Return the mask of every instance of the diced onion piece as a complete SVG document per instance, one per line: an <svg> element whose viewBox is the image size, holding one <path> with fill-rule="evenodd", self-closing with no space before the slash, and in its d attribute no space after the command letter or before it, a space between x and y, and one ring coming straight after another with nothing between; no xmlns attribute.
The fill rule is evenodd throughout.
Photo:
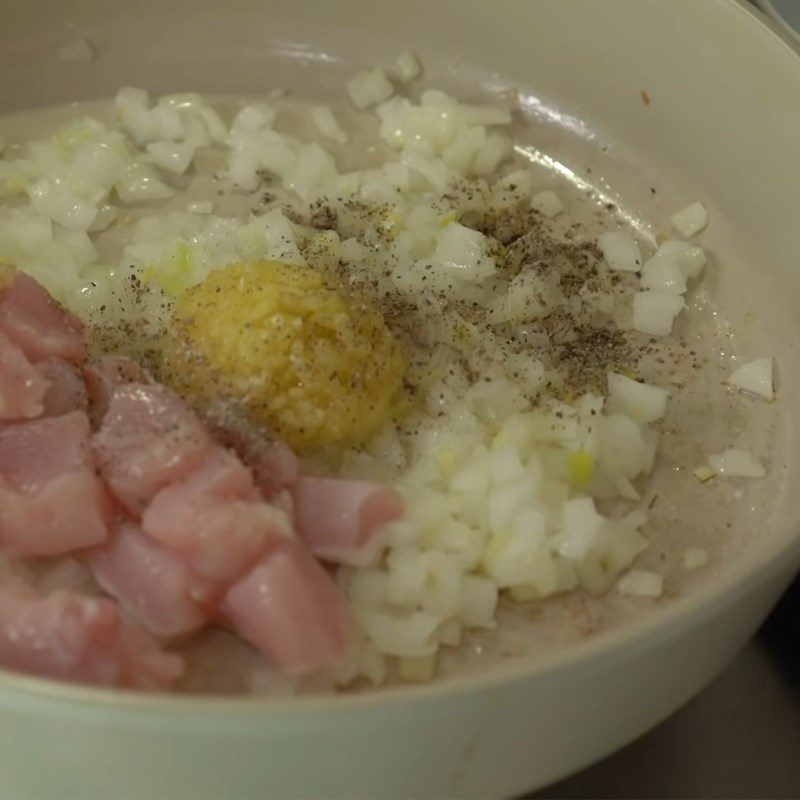
<svg viewBox="0 0 800 800"><path fill-rule="evenodd" d="M459 279L471 282L483 280L494 272L494 262L485 256L486 244L486 236L477 231L453 221L442 229L437 237L433 260L457 275Z"/></svg>
<svg viewBox="0 0 800 800"><path fill-rule="evenodd" d="M619 593L633 596L646 597L660 597L663 591L663 577L658 573L647 570L634 569L625 574L617 583L617 589Z"/></svg>
<svg viewBox="0 0 800 800"><path fill-rule="evenodd" d="M640 286L644 289L651 289L681 296L687 289L686 277L683 271L674 261L660 261L651 265L651 260L645 263L642 273Z"/></svg>
<svg viewBox="0 0 800 800"><path fill-rule="evenodd" d="M107 229L115 220L117 216L117 208L111 204L105 203L98 210L94 220L88 230L89 233L99 232Z"/></svg>
<svg viewBox="0 0 800 800"><path fill-rule="evenodd" d="M729 448L721 453L709 456L709 464L717 476L726 478L730 477L763 478L766 474L766 470L758 458L749 452L735 448Z"/></svg>
<svg viewBox="0 0 800 800"><path fill-rule="evenodd" d="M495 627L495 616L498 597L498 588L491 580L475 575L467 574L462 578L461 587L461 615L465 624L476 627L491 628Z"/></svg>
<svg viewBox="0 0 800 800"><path fill-rule="evenodd" d="M398 660L398 672L401 679L407 682L414 682L421 683L429 681L433 678L436 668L436 655L432 654L428 656L410 657L403 657Z"/></svg>
<svg viewBox="0 0 800 800"><path fill-rule="evenodd" d="M674 213L670 218L674 226L684 237L689 238L693 236L705 228L708 223L708 214L707 210L703 204L699 202L695 202Z"/></svg>
<svg viewBox="0 0 800 800"><path fill-rule="evenodd" d="M661 336L666 336L671 332L674 319L684 307L685 303L682 297L668 292L648 290L634 294L633 303L633 328L644 333Z"/></svg>
<svg viewBox="0 0 800 800"><path fill-rule="evenodd" d="M392 96L395 90L381 67L359 72L346 84L346 89L354 105L359 109L364 109L378 105Z"/></svg>
<svg viewBox="0 0 800 800"><path fill-rule="evenodd" d="M439 616L420 611L416 611L402 616L378 611L362 611L359 615L362 626L378 650L383 653L402 657L420 657L433 655L436 650L435 633L442 621Z"/></svg>
<svg viewBox="0 0 800 800"><path fill-rule="evenodd" d="M710 467L706 466L702 466L693 470L693 474L700 483L704 483L711 479L715 476L715 472Z"/></svg>
<svg viewBox="0 0 800 800"><path fill-rule="evenodd" d="M481 146L476 154L473 167L474 173L478 175L489 175L495 171L503 160L512 152L512 144L509 137L498 132L494 131L487 135L485 143Z"/></svg>
<svg viewBox="0 0 800 800"><path fill-rule="evenodd" d="M770 401L774 399L773 375L773 359L769 357L762 357L742 365L735 370L727 380L728 384L746 393L755 395Z"/></svg>
<svg viewBox="0 0 800 800"><path fill-rule="evenodd" d="M271 126L277 116L277 112L271 107L263 103L254 103L245 106L240 110L234 119L231 127L231 134L232 138L242 131L254 131L263 129Z"/></svg>
<svg viewBox="0 0 800 800"><path fill-rule="evenodd" d="M86 231L91 225L95 218L97 211L96 207L83 199L57 179L42 178L35 182L29 187L28 192L32 209L38 213L51 219L66 228L78 231Z"/></svg>
<svg viewBox="0 0 800 800"><path fill-rule="evenodd" d="M215 109L209 106L202 105L196 110L205 126L212 141L219 144L225 140L228 132L225 125Z"/></svg>
<svg viewBox="0 0 800 800"><path fill-rule="evenodd" d="M639 423L650 423L663 417L665 413L668 393L665 389L639 382L620 374L609 372L607 376L608 384L608 396L607 409L609 413L620 412Z"/></svg>
<svg viewBox="0 0 800 800"><path fill-rule="evenodd" d="M164 170L177 174L185 172L195 155L195 149L192 144L169 141L150 142L146 148L152 163Z"/></svg>
<svg viewBox="0 0 800 800"><path fill-rule="evenodd" d="M708 552L702 548L690 548L683 552L683 565L686 570L694 570L706 565L710 559Z"/></svg>
<svg viewBox="0 0 800 800"><path fill-rule="evenodd" d="M679 267L687 279L698 277L707 261L705 253L702 248L680 240L667 240L662 243L651 258L646 261L643 268L644 274L658 265L665 263L672 263Z"/></svg>
<svg viewBox="0 0 800 800"><path fill-rule="evenodd" d="M642 267L642 260L639 245L628 232L621 231L611 231L601 234L598 240L598 245L608 266L613 270L622 271L639 272Z"/></svg>
<svg viewBox="0 0 800 800"><path fill-rule="evenodd" d="M120 178L115 184L116 191L121 201L126 204L166 199L173 195L173 191L160 180L154 168L149 164L141 162L134 162L128 167Z"/></svg>
<svg viewBox="0 0 800 800"><path fill-rule="evenodd" d="M422 71L422 66L417 56L413 50L408 50L401 53L391 62L386 71L391 78L401 83L407 83L419 77Z"/></svg>
<svg viewBox="0 0 800 800"><path fill-rule="evenodd" d="M559 196L553 191L549 190L545 190L534 195L531 200L531 207L538 212L547 218L552 218L558 215L564 211L565 207Z"/></svg>
<svg viewBox="0 0 800 800"><path fill-rule="evenodd" d="M26 254L31 255L37 253L53 239L53 227L52 220L46 216L31 213L29 209L19 209L17 214L5 222L4 233Z"/></svg>
<svg viewBox="0 0 800 800"><path fill-rule="evenodd" d="M322 136L342 144L348 142L348 137L345 131L341 128L330 107L326 105L316 105L311 108L310 113L311 118Z"/></svg>
<svg viewBox="0 0 800 800"><path fill-rule="evenodd" d="M582 559L597 540L597 536L603 524L603 519L596 511L594 501L589 497L579 497L568 500L563 506L563 530L558 536L558 552L564 557L574 559Z"/></svg>

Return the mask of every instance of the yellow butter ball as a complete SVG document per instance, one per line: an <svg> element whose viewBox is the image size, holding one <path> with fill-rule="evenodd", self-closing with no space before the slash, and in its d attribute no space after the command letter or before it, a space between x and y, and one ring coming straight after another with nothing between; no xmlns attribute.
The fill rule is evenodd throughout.
<svg viewBox="0 0 800 800"><path fill-rule="evenodd" d="M327 285L320 274L309 268L268 261L234 264L215 272L176 298L164 352L165 378L179 390L203 403L216 403L227 398L245 407L249 413L301 452L328 445L359 443L390 415L393 397L401 385L403 370L401 350L377 309L362 301L353 300Z"/></svg>

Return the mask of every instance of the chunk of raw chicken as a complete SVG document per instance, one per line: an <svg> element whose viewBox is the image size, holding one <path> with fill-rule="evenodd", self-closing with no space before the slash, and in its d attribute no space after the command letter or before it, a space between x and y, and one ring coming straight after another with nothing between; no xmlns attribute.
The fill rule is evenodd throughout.
<svg viewBox="0 0 800 800"><path fill-rule="evenodd" d="M49 387L48 382L38 371L25 355L6 335L0 331L0 420L8 420L37 417L42 413L44 406L44 399Z"/></svg>
<svg viewBox="0 0 800 800"><path fill-rule="evenodd" d="M83 368L83 377L90 405L90 418L94 427L98 427L107 413L113 394L117 387L132 383L148 384L152 382L151 378L147 371L136 362L129 358L118 356L106 356L87 364Z"/></svg>
<svg viewBox="0 0 800 800"><path fill-rule="evenodd" d="M89 423L85 414L75 412L58 417L50 417L6 426L0 429L0 542L13 552L25 556L53 556L105 542L111 511L111 502L103 482L97 477L89 444Z"/></svg>
<svg viewBox="0 0 800 800"><path fill-rule="evenodd" d="M92 439L93 448L102 474L116 497L133 515L138 516L158 491L172 482L188 476L207 454L211 444L209 434L195 412L179 397L162 385L131 383L119 386L114 390L107 412L98 431Z"/></svg>
<svg viewBox="0 0 800 800"><path fill-rule="evenodd" d="M168 689L183 672L183 664L180 657L165 652L146 634L125 621L112 601L106 598L86 596L61 589L43 597L30 587L13 583L5 583L0 590L0 663L3 667L45 677L62 679L95 685L145 689Z"/></svg>
<svg viewBox="0 0 800 800"><path fill-rule="evenodd" d="M221 606L221 612L237 633L254 645L274 664L289 674L305 674L333 665L345 655L355 627L349 608L341 592L330 576L311 555L300 541L288 539L275 540L258 565L230 589Z"/></svg>
<svg viewBox="0 0 800 800"><path fill-rule="evenodd" d="M48 416L60 416L73 411L87 412L88 406L88 398L86 388L80 368L60 358L51 357L37 363L35 368L41 378L47 381L49 385L43 399L43 415Z"/></svg>
<svg viewBox="0 0 800 800"><path fill-rule="evenodd" d="M210 449L204 460L184 478L173 482L159 492L144 512L141 525L146 534L180 557L199 575L218 582L229 583L251 568L273 538L291 536L292 532L285 514L265 501L255 487L251 472L231 453L217 446Z"/></svg>
<svg viewBox="0 0 800 800"><path fill-rule="evenodd" d="M108 543L86 551L85 560L99 585L109 594L115 598L150 631L158 635L171 637L186 634L203 627L209 621L210 586L193 575L182 560L144 534L138 524L130 520L119 520L114 524Z"/></svg>
<svg viewBox="0 0 800 800"><path fill-rule="evenodd" d="M0 330L34 363L49 357L59 357L77 364L87 356L83 324L79 318L59 306L43 287L31 277L6 264L0 267Z"/></svg>
<svg viewBox="0 0 800 800"><path fill-rule="evenodd" d="M403 500L395 490L383 484L359 480L348 480L332 478L300 477L293 490L296 527L299 535L318 558L336 563L360 565L371 557L377 544L376 534L384 524L400 517L403 512Z"/></svg>

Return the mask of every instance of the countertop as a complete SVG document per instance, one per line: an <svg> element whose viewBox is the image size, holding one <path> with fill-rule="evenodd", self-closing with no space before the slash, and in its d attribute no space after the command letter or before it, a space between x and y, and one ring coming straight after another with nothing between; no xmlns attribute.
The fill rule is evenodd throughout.
<svg viewBox="0 0 800 800"><path fill-rule="evenodd" d="M706 690L651 732L609 758L557 784L529 796L532 798L596 799L659 798L766 798L800 798L800 578L759 634Z"/></svg>

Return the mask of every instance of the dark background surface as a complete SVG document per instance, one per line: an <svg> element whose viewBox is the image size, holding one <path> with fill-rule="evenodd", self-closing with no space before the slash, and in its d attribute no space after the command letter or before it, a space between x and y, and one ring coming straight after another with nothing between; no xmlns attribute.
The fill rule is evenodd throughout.
<svg viewBox="0 0 800 800"><path fill-rule="evenodd" d="M626 800L636 798L765 798L800 798L800 581L799 577L753 642L749 644L733 663L704 691L664 723L617 754L557 784L529 796L533 798L608 799Z"/></svg>

